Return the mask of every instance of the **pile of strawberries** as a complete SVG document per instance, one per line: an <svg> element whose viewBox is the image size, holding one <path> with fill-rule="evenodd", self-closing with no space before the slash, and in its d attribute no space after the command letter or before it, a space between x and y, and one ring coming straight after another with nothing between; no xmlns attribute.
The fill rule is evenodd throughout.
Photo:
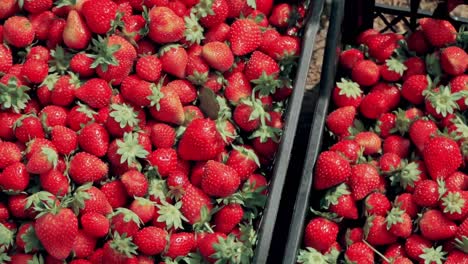
<svg viewBox="0 0 468 264"><path fill-rule="evenodd" d="M307 224L304 235L304 249L299 251L298 262L312 264L340 263L367 264L379 263L390 264L468 264L468 132L468 78L467 31L460 30L459 35L451 22L429 18L423 18L418 21L420 27L406 37L392 33L382 34L372 29L365 31L358 36L356 42L359 48L349 48L341 53L339 59L340 71L338 80L332 92L333 109L326 118L326 127L336 141L327 143L329 148L319 154L314 171L313 188L321 201L312 210L313 217Z"/></svg>
<svg viewBox="0 0 468 264"><path fill-rule="evenodd" d="M282 116L291 91L296 59L300 53L300 34L306 5L275 4L269 0L1 0L0 8L0 73L0 263L70 263L74 264L157 263L250 263L256 243L256 227L266 200L268 179L284 126Z"/></svg>

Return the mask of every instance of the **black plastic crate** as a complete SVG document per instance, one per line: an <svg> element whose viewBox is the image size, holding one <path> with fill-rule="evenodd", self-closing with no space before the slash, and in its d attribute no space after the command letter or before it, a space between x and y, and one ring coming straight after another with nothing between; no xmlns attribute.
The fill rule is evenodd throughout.
<svg viewBox="0 0 468 264"><path fill-rule="evenodd" d="M299 116L304 95L307 75L312 55L316 35L318 31L324 0L315 0L309 5L302 36L302 49L294 82L293 92L288 101L287 111L285 115L285 121L283 134L274 165L270 182L267 201L259 224L258 237L253 263L263 264L267 262L268 257L277 216L281 197L291 156L292 147L298 124ZM277 2L286 2L290 3L293 1L274 1Z"/></svg>
<svg viewBox="0 0 468 264"><path fill-rule="evenodd" d="M467 18L454 18L449 16L445 3L441 3L434 13L418 10L420 1L410 1L410 8L394 7L375 3L375 1L357 0L332 0L330 12L330 23L327 36L327 42L322 69L320 85L315 105L315 109L312 119L309 137L302 173L294 207L283 259L283 264L291 264L296 263L298 253L302 246L304 229L309 217L310 207L315 208L319 207L320 197L324 194L312 190L314 164L320 152L330 146L331 140L329 134L325 133L325 119L331 107L330 100L335 83L339 54L342 49L342 43L351 43L357 35L365 29L372 28L375 19L381 19L386 26L382 31L395 31L395 24L404 23L410 30L417 28L417 18L432 16L449 20L456 25L468 23ZM393 15L391 19L384 15Z"/></svg>

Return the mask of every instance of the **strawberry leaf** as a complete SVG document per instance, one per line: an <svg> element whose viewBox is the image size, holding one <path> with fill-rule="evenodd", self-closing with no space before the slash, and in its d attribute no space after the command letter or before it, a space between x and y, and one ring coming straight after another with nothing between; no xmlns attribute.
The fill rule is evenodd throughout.
<svg viewBox="0 0 468 264"><path fill-rule="evenodd" d="M220 110L220 106L215 93L210 89L205 87L202 87L199 94L200 104L200 108L206 116L207 115L210 119L215 120L218 118L218 114Z"/></svg>

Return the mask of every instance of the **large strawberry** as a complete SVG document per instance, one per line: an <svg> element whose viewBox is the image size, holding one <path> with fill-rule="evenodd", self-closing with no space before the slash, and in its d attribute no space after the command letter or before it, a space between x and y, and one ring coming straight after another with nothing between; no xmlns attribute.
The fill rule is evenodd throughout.
<svg viewBox="0 0 468 264"><path fill-rule="evenodd" d="M187 218L190 224L194 224L198 222L202 222L208 220L203 218L211 211L213 207L211 199L200 189L188 183L184 188L183 194L181 199L182 205L180 210L183 215Z"/></svg>
<svg viewBox="0 0 468 264"><path fill-rule="evenodd" d="M91 31L98 34L104 34L108 32L111 27L112 22L115 18L117 13L117 4L110 0L106 0L102 1L84 1L82 8L82 13Z"/></svg>
<svg viewBox="0 0 468 264"><path fill-rule="evenodd" d="M178 16L169 8L160 6L162 7L154 7L150 10L149 15L149 37L157 43L162 44L176 42L183 38L185 28L185 24L182 18Z"/></svg>
<svg viewBox="0 0 468 264"><path fill-rule="evenodd" d="M94 78L87 81L82 85L75 91L75 96L93 108L99 109L104 107L109 106L112 93L112 89L105 80L98 78Z"/></svg>
<svg viewBox="0 0 468 264"><path fill-rule="evenodd" d="M231 25L231 29L229 39L233 53L238 56L247 54L256 50L260 46L261 42L261 31L258 25L253 20L249 19L238 19Z"/></svg>
<svg viewBox="0 0 468 264"><path fill-rule="evenodd" d="M100 180L104 178L108 172L108 165L101 160L97 157L88 153L84 152L79 152L71 159L70 164L69 172L70 176L75 182L79 184L83 184L87 182L92 182Z"/></svg>
<svg viewBox="0 0 468 264"><path fill-rule="evenodd" d="M457 227L455 223L445 217L440 211L436 210L427 210L422 216L419 222L419 226L422 236L430 240L444 240L449 238L454 237L457 231Z"/></svg>
<svg viewBox="0 0 468 264"><path fill-rule="evenodd" d="M348 160L346 160L343 156L336 152L330 151L325 151L320 154L317 160L315 167L314 184L314 188L318 190L326 189L339 184L347 181L349 176L351 175L351 167Z"/></svg>
<svg viewBox="0 0 468 264"><path fill-rule="evenodd" d="M419 20L419 23L425 36L431 45L435 47L441 47L447 44L450 44L456 41L456 31L452 24L449 21L430 18L423 18Z"/></svg>
<svg viewBox="0 0 468 264"><path fill-rule="evenodd" d="M430 176L434 179L444 179L448 177L460 167L462 163L462 156L459 147L455 141L449 138L441 136L437 136L427 141L424 148L423 153L423 157Z"/></svg>
<svg viewBox="0 0 468 264"><path fill-rule="evenodd" d="M218 197L226 197L234 193L238 188L240 184L240 178L236 171L232 168L228 166L218 162L209 160L206 164L204 168L204 174L201 183L202 188L205 193L211 196Z"/></svg>
<svg viewBox="0 0 468 264"><path fill-rule="evenodd" d="M335 241L337 240L338 233L339 231L338 224L330 220L323 217L316 217L309 222L306 227L304 235L304 243L306 247L310 247L314 248L323 253L327 252Z"/></svg>
<svg viewBox="0 0 468 264"><path fill-rule="evenodd" d="M356 200L360 200L364 198L371 192L377 189L380 181L379 174L375 167L369 164L359 164L352 167L352 172L349 178L349 184L351 189L352 195Z"/></svg>
<svg viewBox="0 0 468 264"><path fill-rule="evenodd" d="M466 70L468 66L468 54L464 50L460 48L455 46L445 48L440 55L440 63L443 70L447 73L454 76L463 74Z"/></svg>

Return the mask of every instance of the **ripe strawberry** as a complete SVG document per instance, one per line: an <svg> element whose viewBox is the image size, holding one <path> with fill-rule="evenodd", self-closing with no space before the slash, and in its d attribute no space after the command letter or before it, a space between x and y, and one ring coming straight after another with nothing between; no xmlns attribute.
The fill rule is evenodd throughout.
<svg viewBox="0 0 468 264"><path fill-rule="evenodd" d="M245 55L254 51L260 46L261 42L261 31L259 27L253 20L249 19L238 19L231 25L231 29L229 39L230 44L231 42L231 48L234 55L239 56Z"/></svg>
<svg viewBox="0 0 468 264"><path fill-rule="evenodd" d="M356 110L354 106L347 106L336 109L327 116L326 121L327 128L335 135L340 136L346 135L349 133L349 129L353 126L356 114Z"/></svg>
<svg viewBox="0 0 468 264"><path fill-rule="evenodd" d="M1 72L5 73L9 71L12 66L13 62L12 53L10 49L6 46L4 45L0 47L0 57L2 58L2 62L0 64L0 72Z"/></svg>
<svg viewBox="0 0 468 264"><path fill-rule="evenodd" d="M440 207L442 211L447 218L451 220L461 220L465 219L468 214L468 193L460 191L447 191L441 199Z"/></svg>
<svg viewBox="0 0 468 264"><path fill-rule="evenodd" d="M37 151L33 153L31 157L28 161L26 165L26 168L29 173L36 174L40 174L45 173L49 171L54 168L56 168L58 160L58 156L57 151L51 148L43 147L42 149Z"/></svg>
<svg viewBox="0 0 468 264"><path fill-rule="evenodd" d="M456 31L452 24L449 21L430 18L423 18L419 20L419 23L425 36L431 45L435 47L441 47L447 44L450 44L456 41Z"/></svg>
<svg viewBox="0 0 468 264"><path fill-rule="evenodd" d="M369 216L372 215L386 216L389 211L391 210L392 206L389 200L384 194L378 192L374 192L372 193L366 197L364 205L365 206L364 211L365 215Z"/></svg>
<svg viewBox="0 0 468 264"><path fill-rule="evenodd" d="M287 27L289 22L290 17L293 10L291 5L287 3L283 3L275 6L273 8L270 15L269 20L270 24L276 27L283 28Z"/></svg>
<svg viewBox="0 0 468 264"><path fill-rule="evenodd" d="M352 172L349 178L349 184L353 198L358 201L364 198L370 193L378 188L380 180L378 172L374 166L367 164L358 164L351 168Z"/></svg>
<svg viewBox="0 0 468 264"><path fill-rule="evenodd" d="M50 255L58 259L66 259L71 252L78 233L78 220L71 210L66 208L53 208L50 212L46 212L36 220L35 227L36 234L42 245Z"/></svg>
<svg viewBox="0 0 468 264"><path fill-rule="evenodd" d="M140 172L136 170L130 170L126 172L121 176L121 180L127 191L128 195L133 197L134 196L141 197L145 196L148 190L148 182L145 176Z"/></svg>
<svg viewBox="0 0 468 264"><path fill-rule="evenodd" d="M233 119L238 126L244 131L251 132L259 128L260 124L268 118L266 113L262 105L260 100L251 100L245 99L238 105L236 107L233 114Z"/></svg>
<svg viewBox="0 0 468 264"><path fill-rule="evenodd" d="M138 59L137 63L136 64L136 74L142 79L147 81L154 82L158 81L161 75L162 68L162 64L158 57L153 55L147 55L149 56L144 56Z"/></svg>
<svg viewBox="0 0 468 264"><path fill-rule="evenodd" d="M27 186L29 185L30 175L28 174L26 166L20 162L15 162L6 167L0 175L0 186L5 190L11 190L16 192L20 192L26 190Z"/></svg>
<svg viewBox="0 0 468 264"><path fill-rule="evenodd" d="M229 234L241 221L244 215L244 211L239 204L232 203L232 204L227 205L220 210L214 217L215 232L221 232L219 233Z"/></svg>
<svg viewBox="0 0 468 264"><path fill-rule="evenodd" d="M79 152L71 159L69 171L70 176L72 180L79 184L83 184L87 182L92 182L101 180L105 177L108 172L108 166L101 160L97 157L91 154L84 152Z"/></svg>
<svg viewBox="0 0 468 264"><path fill-rule="evenodd" d="M100 190L103 192L112 208L116 208L124 206L127 204L127 199L129 198L124 185L123 184L120 180L114 180L102 185L102 186Z"/></svg>
<svg viewBox="0 0 468 264"><path fill-rule="evenodd" d="M364 234L366 239L371 245L375 246L388 245L396 242L397 237L390 232L387 228L386 218L382 216L376 216L372 215L366 218L366 222L364 228Z"/></svg>
<svg viewBox="0 0 468 264"><path fill-rule="evenodd" d="M126 133L132 132L138 125L140 121L138 117L138 113L136 112L135 108L127 104L122 104L114 103L110 105L110 110L108 118L105 121L105 126L108 130L109 134L115 137L122 137Z"/></svg>
<svg viewBox="0 0 468 264"><path fill-rule="evenodd" d="M228 84L226 85L225 92L225 96L227 100L234 104L237 104L241 99L246 98L250 96L252 92L252 89L250 83L242 72L236 72L228 77L227 80Z"/></svg>
<svg viewBox="0 0 468 264"><path fill-rule="evenodd" d="M202 56L211 67L222 72L226 71L230 69L234 62L234 57L229 47L225 43L221 42L210 42L203 46ZM225 0L220 0L223 1Z"/></svg>
<svg viewBox="0 0 468 264"><path fill-rule="evenodd" d="M137 247L132 241L132 237L124 235L119 235L118 233L114 233L113 238L104 244L103 249L102 264L121 263L136 263L136 259L135 255L137 254L136 249L137 251Z"/></svg>
<svg viewBox="0 0 468 264"><path fill-rule="evenodd" d="M348 180L348 178L351 174L351 167L348 161L341 155L335 152L329 151L325 151L320 154L317 160L315 168L314 183L314 188L318 190L326 189L339 184Z"/></svg>
<svg viewBox="0 0 468 264"><path fill-rule="evenodd" d="M78 136L78 142L81 148L85 151L89 153L98 157L103 157L107 152L109 144L109 135L105 128L101 125L96 123L91 123L83 127L80 132Z"/></svg>
<svg viewBox="0 0 468 264"><path fill-rule="evenodd" d="M52 104L60 106L67 106L71 104L75 99L75 91L79 86L79 79L74 75L61 75L58 79L52 89L50 97Z"/></svg>
<svg viewBox="0 0 468 264"><path fill-rule="evenodd" d="M138 231L141 224L139 217L135 213L130 210L126 208L117 208L112 214L110 219L111 227L111 233L117 233L121 236L125 234L129 237L133 237Z"/></svg>
<svg viewBox="0 0 468 264"><path fill-rule="evenodd" d="M351 164L355 164L357 161L359 157L360 153L360 147L358 143L353 140L349 140L345 139L338 142L332 146L330 147L330 151L332 151L340 153L345 156Z"/></svg>
<svg viewBox="0 0 468 264"><path fill-rule="evenodd" d="M5 21L3 25L3 36L4 40L15 47L19 48L23 48L29 45L33 42L35 33L32 25L28 18L20 16L12 16Z"/></svg>
<svg viewBox="0 0 468 264"><path fill-rule="evenodd" d="M14 0L3 1L0 7L0 18L3 19L4 19L11 16L19 10L19 7L16 1Z"/></svg>
<svg viewBox="0 0 468 264"><path fill-rule="evenodd" d="M18 119L17 120L14 125L14 130L15 136L19 141L24 143L27 142L32 139L37 138L44 138L45 134L40 121L37 117L34 116L24 115Z"/></svg>
<svg viewBox="0 0 468 264"><path fill-rule="evenodd" d="M44 107L39 113L39 117L42 121L44 125L49 131L51 127L58 125L62 126L66 125L67 114L67 110L65 108L58 106L51 105Z"/></svg>
<svg viewBox="0 0 468 264"><path fill-rule="evenodd" d="M434 121L430 120L418 119L411 124L409 131L409 136L413 144L417 147L419 151L423 151L426 144L431 138L437 134L438 130L438 128Z"/></svg>
<svg viewBox="0 0 468 264"><path fill-rule="evenodd" d="M447 73L454 76L463 74L468 66L468 54L462 49L456 46L448 47L443 49L440 55L440 63L443 70Z"/></svg>
<svg viewBox="0 0 468 264"><path fill-rule="evenodd" d="M207 119L196 119L189 124L178 145L178 153L182 159L189 160L207 160L215 158L224 149L224 144L220 135L216 128L216 125L214 121Z"/></svg>
<svg viewBox="0 0 468 264"><path fill-rule="evenodd" d="M157 124L154 124L151 128L151 141L153 145L157 148L170 148L174 145L175 141L176 134L175 129L168 125L161 123Z"/></svg>
<svg viewBox="0 0 468 264"><path fill-rule="evenodd" d="M47 47L52 49L62 44L63 42L63 32L66 25L66 20L58 18L51 20L49 27L47 39Z"/></svg>
<svg viewBox="0 0 468 264"><path fill-rule="evenodd" d="M444 189L442 183L438 183L432 180L422 180L417 184L415 189L413 198L415 203L421 206L428 207L432 207L436 206L440 198L443 194Z"/></svg>
<svg viewBox="0 0 468 264"><path fill-rule="evenodd" d="M90 42L91 38L91 33L88 27L83 19L77 11L71 10L68 15L66 25L63 32L63 41L69 48L77 50L81 50L87 47Z"/></svg>
<svg viewBox="0 0 468 264"><path fill-rule="evenodd" d="M387 217L386 215L387 229L394 235L400 237L406 238L410 236L412 232L412 221L410 216L403 210L398 207L393 207L388 213Z"/></svg>
<svg viewBox="0 0 468 264"><path fill-rule="evenodd" d="M112 212L112 208L104 193L100 190L90 184L86 184L77 188L74 193L72 205L74 206L75 211L79 211L82 215L88 213L98 213L104 215L106 215Z"/></svg>
<svg viewBox="0 0 468 264"><path fill-rule="evenodd" d="M198 249L200 253L204 258L206 260L210 263L214 263L215 259L210 256L213 256L217 251L217 249L213 246L216 244L220 243L220 241L224 240L227 238L225 234L219 233L209 233L204 236L204 237L197 241L198 247Z"/></svg>
<svg viewBox="0 0 468 264"><path fill-rule="evenodd" d="M76 131L80 130L80 129L88 123L93 120L97 113L95 112L86 105L79 103L78 102L77 106L73 107L68 114L67 119L67 126L73 130Z"/></svg>
<svg viewBox="0 0 468 264"><path fill-rule="evenodd" d="M467 190L468 188L468 175L465 174L460 172L455 172L446 179L446 187L448 191L465 190Z"/></svg>
<svg viewBox="0 0 468 264"><path fill-rule="evenodd" d="M176 233L170 234L170 238L168 243L168 247L164 255L173 259L177 258L178 257L183 257L189 254L196 246L195 236L191 233L186 232L182 232L180 233Z"/></svg>
<svg viewBox="0 0 468 264"><path fill-rule="evenodd" d="M430 176L434 179L444 179L448 177L453 173L461 166L463 160L460 151L460 149L455 141L449 138L439 136L429 139L426 143L423 152L423 157Z"/></svg>
<svg viewBox="0 0 468 264"><path fill-rule="evenodd" d="M55 19L56 17L53 12L49 11L45 11L35 14L31 14L29 17L31 23L34 29L36 38L40 40L46 41L49 35L49 29L52 23Z"/></svg>
<svg viewBox="0 0 468 264"><path fill-rule="evenodd" d="M351 196L351 192L349 190L348 186L344 184L341 184L336 187L328 191L324 198L325 205L322 207L325 209L330 210L330 212L334 213L340 217L351 219L358 219L358 210L356 204L354 200Z"/></svg>
<svg viewBox="0 0 468 264"><path fill-rule="evenodd" d="M467 264L468 262L468 255L460 251L456 250L457 251L450 252L448 255L446 261L445 259L445 264Z"/></svg>
<svg viewBox="0 0 468 264"><path fill-rule="evenodd" d="M78 53L74 55L70 61L70 70L76 74L77 74L82 77L90 77L94 75L95 74L95 70L90 66L93 64L94 60L86 55L85 53Z"/></svg>
<svg viewBox="0 0 468 264"><path fill-rule="evenodd" d="M204 43L206 44L207 43L217 41L223 42L227 40L228 40L230 33L230 27L228 24L224 23L220 23L208 29L205 35ZM228 3L231 1L227 1Z"/></svg>
<svg viewBox="0 0 468 264"><path fill-rule="evenodd" d="M12 164L21 161L22 156L20 148L15 144L11 142L5 141L4 142L0 142L0 169L3 169Z"/></svg>
<svg viewBox="0 0 468 264"><path fill-rule="evenodd" d="M246 146L233 146L233 150L231 151L227 160L226 164L235 170L243 182L245 180L261 166L259 162L258 157L255 153L250 147Z"/></svg>
<svg viewBox="0 0 468 264"><path fill-rule="evenodd" d="M293 59L296 56L300 56L300 47L301 49L299 38L295 37L287 36L280 36L271 43L265 51L266 54L278 61L285 61Z"/></svg>
<svg viewBox="0 0 468 264"><path fill-rule="evenodd" d="M333 101L336 105L338 107L352 106L356 108L359 107L363 97L362 95L362 91L357 83L351 81L346 79L342 78L340 82L337 82L332 94Z"/></svg>
<svg viewBox="0 0 468 264"><path fill-rule="evenodd" d="M81 216L80 220L83 232L84 232L90 236L97 238L100 238L106 236L109 230L110 224L109 225L109 220L103 215L98 213L92 212L88 212L90 213L85 213Z"/></svg>
<svg viewBox="0 0 468 264"><path fill-rule="evenodd" d="M205 210L209 213L213 207L210 198L200 189L190 184L184 187L184 193L181 199L182 205L180 210L184 216L187 218L189 223L193 224L201 220L201 211Z"/></svg>
<svg viewBox="0 0 468 264"><path fill-rule="evenodd" d="M176 42L182 39L184 35L185 25L184 20L180 17L175 14L170 8L160 6L158 7L153 7L149 12L149 37L155 42L161 44Z"/></svg>
<svg viewBox="0 0 468 264"><path fill-rule="evenodd" d="M329 250L332 245L336 240L338 235L339 230L338 225L334 222L325 218L321 217L317 217L309 221L306 227L304 235L304 243L306 247L310 247L314 248L323 253Z"/></svg>
<svg viewBox="0 0 468 264"><path fill-rule="evenodd" d="M145 227L139 231L134 237L134 242L140 252L147 255L154 255L159 254L163 252L166 246L167 242L166 237L169 235L166 231L157 227Z"/></svg>
<svg viewBox="0 0 468 264"><path fill-rule="evenodd" d="M272 58L265 54L256 50L252 55L250 59L247 63L244 72L246 78L250 81L257 80L259 81L258 85L262 85L262 82L266 82L276 79L277 76L280 70L278 65ZM266 87L270 89L274 89L277 87ZM260 93L265 96L268 94L261 92Z"/></svg>
<svg viewBox="0 0 468 264"><path fill-rule="evenodd" d="M342 51L339 58L339 62L341 66L348 70L350 70L354 67L356 63L362 60L364 60L364 55L360 50L353 48Z"/></svg>
<svg viewBox="0 0 468 264"><path fill-rule="evenodd" d="M454 237L457 231L457 227L456 224L444 216L441 211L435 210L427 210L422 216L419 222L419 227L421 231L422 236L430 240L445 240Z"/></svg>
<svg viewBox="0 0 468 264"><path fill-rule="evenodd" d="M97 241L94 237L89 235L81 230L80 229L75 239L74 245L72 251L74 255L74 257L80 259L81 258L86 258L90 256L94 251L96 247ZM77 259L76 258L75 260L70 263L75 263Z"/></svg>
<svg viewBox="0 0 468 264"><path fill-rule="evenodd" d="M398 47L398 43L399 37L394 33L388 33L384 34L378 34L367 37L366 44L369 49L369 55L374 58L379 62L383 63L390 58L394 51Z"/></svg>
<svg viewBox="0 0 468 264"><path fill-rule="evenodd" d="M41 173L39 180L40 180L40 184L43 190L47 191L57 196L63 196L67 194L70 186L68 178L60 171L56 169L54 169L42 174Z"/></svg>
<svg viewBox="0 0 468 264"><path fill-rule="evenodd" d="M139 197L135 197L135 200L130 204L129 209L138 215L142 223L147 223L151 220L152 220L155 214L156 210L155 204L154 202L144 198Z"/></svg>
<svg viewBox="0 0 468 264"><path fill-rule="evenodd" d="M111 27L112 22L115 18L117 13L117 4L110 0L94 2L96 1L86 1L83 3L81 12L84 17L89 28L93 33L100 34L104 34L108 32Z"/></svg>
<svg viewBox="0 0 468 264"><path fill-rule="evenodd" d="M389 82L394 82L399 81L402 77L404 73L407 68L403 63L397 59L393 58L391 58L386 60L384 64L380 66L380 74L384 80L388 81Z"/></svg>
<svg viewBox="0 0 468 264"><path fill-rule="evenodd" d="M38 84L42 83L47 76L48 75L49 67L46 61L35 59L27 59L23 65L21 70L21 74L23 78L24 78L30 83L34 84Z"/></svg>
<svg viewBox="0 0 468 264"><path fill-rule="evenodd" d="M364 86L371 86L377 83L380 77L380 73L379 68L373 61L367 60L363 60L358 62L354 65L354 66L352 70L352 80L358 83L359 85Z"/></svg>
<svg viewBox="0 0 468 264"><path fill-rule="evenodd" d="M189 104L193 102L197 99L197 90L194 85L192 85L189 81L185 80L176 80L169 82L164 89L165 90L173 90L178 96L182 104L185 105Z"/></svg>
<svg viewBox="0 0 468 264"><path fill-rule="evenodd" d="M362 242L357 242L348 247L345 253L345 257L346 261L353 263L366 264L373 264L374 262L374 253L372 249L368 246Z"/></svg>
<svg viewBox="0 0 468 264"><path fill-rule="evenodd" d="M189 56L184 48L178 45L168 45L161 49L160 54L160 59L162 66L163 71L170 74L182 79L185 78L186 72L186 68L188 68L188 63L193 61L189 60ZM187 74L190 75L192 74Z"/></svg>
<svg viewBox="0 0 468 264"><path fill-rule="evenodd" d="M407 59L404 63L407 68L403 76L403 80L405 81L406 80L410 77L414 75L425 75L426 73L426 66L424 60L418 57L412 57Z"/></svg>
<svg viewBox="0 0 468 264"><path fill-rule="evenodd" d="M211 5L210 10L204 10L209 14L205 16L201 15L203 16L200 18L200 23L203 27L207 28L211 28L225 21L228 15L229 9L228 1L226 0L214 0Z"/></svg>
<svg viewBox="0 0 468 264"><path fill-rule="evenodd" d="M468 75L464 74L466 75L462 75L454 77L450 82L450 89L452 93L467 91L468 91ZM457 103L461 111L468 109L468 105L465 103L464 98L461 98L461 99L457 101Z"/></svg>
<svg viewBox="0 0 468 264"><path fill-rule="evenodd" d="M363 150L364 155L371 155L376 154L381 152L382 143L380 138L376 133L368 131L364 131L366 132L360 132L356 135L354 139Z"/></svg>
<svg viewBox="0 0 468 264"><path fill-rule="evenodd" d="M222 197L226 197L232 194L239 188L240 182L240 178L236 171L232 168L228 166L218 162L214 161L208 161L205 166L201 184L203 191L207 194L211 196Z"/></svg>
<svg viewBox="0 0 468 264"><path fill-rule="evenodd" d="M423 32L421 31L423 30L416 30L410 34L408 37L406 41L407 41L408 49L415 52L419 55L426 54L429 50L429 44L425 37Z"/></svg>
<svg viewBox="0 0 468 264"><path fill-rule="evenodd" d="M93 108L99 109L108 106L110 103L110 99L112 94L112 90L108 83L102 79L94 78L89 80L76 90L75 95L76 97L84 102Z"/></svg>

